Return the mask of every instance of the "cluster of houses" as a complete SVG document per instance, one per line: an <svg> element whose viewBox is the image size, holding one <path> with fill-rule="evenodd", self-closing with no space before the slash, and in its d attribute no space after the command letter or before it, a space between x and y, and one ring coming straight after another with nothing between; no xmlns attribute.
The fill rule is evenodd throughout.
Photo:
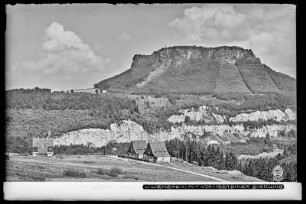
<svg viewBox="0 0 306 204"><path fill-rule="evenodd" d="M141 159L146 159L153 162L166 162L170 163L170 156L166 148L165 143L160 141L148 142L148 143L144 140L136 140L131 142L129 148L127 152L128 155L134 158ZM53 148L54 146L53 139L48 137L46 138L33 138L33 150L32 155L35 156L53 156Z"/></svg>
<svg viewBox="0 0 306 204"><path fill-rule="evenodd" d="M94 88L87 88L85 89L73 89L68 91L68 93L83 93L96 94L105 93L108 91L106 90L101 90Z"/></svg>
<svg viewBox="0 0 306 204"><path fill-rule="evenodd" d="M170 156L166 148L165 143L160 141L148 142L148 143L144 140L135 140L137 141L132 141L128 150L127 154L135 158L142 159L148 159L149 161L156 162L165 162L170 163Z"/></svg>

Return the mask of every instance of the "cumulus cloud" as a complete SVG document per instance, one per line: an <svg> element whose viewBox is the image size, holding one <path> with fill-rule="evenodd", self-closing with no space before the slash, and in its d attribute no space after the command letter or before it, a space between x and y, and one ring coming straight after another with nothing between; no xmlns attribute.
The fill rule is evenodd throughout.
<svg viewBox="0 0 306 204"><path fill-rule="evenodd" d="M245 5L233 4L235 5L225 4L207 4L201 7L193 7L185 9L183 17L175 19L167 24L170 28L175 29L185 43L201 44L207 46L235 45L253 49L256 55L262 58L264 63L270 64L284 69L295 68L295 6L289 5L257 5L253 4Z"/></svg>
<svg viewBox="0 0 306 204"><path fill-rule="evenodd" d="M37 61L26 61L22 62L21 66L23 70L29 71L38 72L45 75L50 75L57 76L61 77L69 75L73 78L74 74L79 74L86 73L91 74L99 72L102 72L105 68L113 66L113 62L109 59L105 59L95 54L89 45L85 44L75 33L70 31L66 31L61 23L53 22L45 31L45 42L41 45L44 52L44 58Z"/></svg>
<svg viewBox="0 0 306 204"><path fill-rule="evenodd" d="M196 42L200 41L204 38L208 38L212 39L217 42L224 39L234 38L234 35L238 32L232 32L232 30L239 27L243 22L246 16L242 14L237 14L232 6L228 5L207 5L202 7L192 7L185 10L184 14L184 18L180 19L176 19L168 24L171 27L176 28L183 33L188 41Z"/></svg>

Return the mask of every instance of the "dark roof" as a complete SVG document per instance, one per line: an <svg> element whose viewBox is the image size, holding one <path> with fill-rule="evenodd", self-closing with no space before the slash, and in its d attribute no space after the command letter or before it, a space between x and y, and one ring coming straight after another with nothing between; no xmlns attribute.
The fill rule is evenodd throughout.
<svg viewBox="0 0 306 204"><path fill-rule="evenodd" d="M151 148L152 152L155 157L170 157L170 156L167 150L164 142L157 141L159 142L150 142L149 144Z"/></svg>
<svg viewBox="0 0 306 204"><path fill-rule="evenodd" d="M143 154L145 151L147 146L147 142L144 140L134 140L136 141L131 141L131 143L136 154Z"/></svg>
<svg viewBox="0 0 306 204"><path fill-rule="evenodd" d="M46 146L52 146L52 147L54 146L53 141L53 139L51 138L33 138L33 147L40 147L40 149L43 145Z"/></svg>

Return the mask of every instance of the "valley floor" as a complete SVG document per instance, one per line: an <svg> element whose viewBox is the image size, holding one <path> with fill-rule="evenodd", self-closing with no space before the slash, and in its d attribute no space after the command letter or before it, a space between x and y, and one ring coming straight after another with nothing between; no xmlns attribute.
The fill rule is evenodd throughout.
<svg viewBox="0 0 306 204"><path fill-rule="evenodd" d="M16 156L10 157L6 164L6 173L7 171L6 181L27 181L70 182L76 181L93 182L221 182L260 182L262 180L241 174L234 171L232 172L219 170L209 167L198 166L186 163L178 163L162 164L148 163L135 160L120 158L116 156L86 155L74 155L62 159L53 157L35 157L31 156L27 157ZM114 177L107 175L98 174L98 169L110 169L116 167L122 169L122 173ZM76 178L64 176L63 172L68 169L73 169L86 174L86 178Z"/></svg>

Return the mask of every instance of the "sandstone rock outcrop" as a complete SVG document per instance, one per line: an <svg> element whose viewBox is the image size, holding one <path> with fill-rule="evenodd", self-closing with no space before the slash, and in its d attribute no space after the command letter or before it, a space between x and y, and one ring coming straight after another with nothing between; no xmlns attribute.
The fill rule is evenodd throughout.
<svg viewBox="0 0 306 204"><path fill-rule="evenodd" d="M96 147L100 147L106 145L109 141L124 142L129 142L132 140L137 140L141 139L148 140L148 135L146 131L144 131L143 127L136 123L129 120L125 120L118 124L111 124L109 129L83 129L66 133L59 137L54 140L54 144L57 145L83 144L86 145L90 143L94 144Z"/></svg>
<svg viewBox="0 0 306 204"><path fill-rule="evenodd" d="M92 144L97 147L100 147L105 145L109 142L113 141L118 142L129 142L133 140L141 140L152 141L156 140L160 141L172 139L176 136L167 132L161 131L157 133L153 134L149 134L144 130L142 126L132 121L128 120L124 120L119 123L115 123L110 125L110 129L83 129L66 133L61 136L54 139L54 145L67 145L65 146L73 145L81 145L81 144L85 145Z"/></svg>
<svg viewBox="0 0 306 204"><path fill-rule="evenodd" d="M209 107L205 106L201 106L196 110L193 108L186 109L182 110L180 110L181 115L173 115L170 117L169 117L168 121L175 124L176 123L183 123L187 116L190 120L198 122L201 121L202 121L206 123L214 123L221 124L225 122L226 121L226 117L213 113Z"/></svg>
<svg viewBox="0 0 306 204"><path fill-rule="evenodd" d="M176 138L183 139L187 134L187 136L191 134L197 137L192 139L201 139L209 143L221 143L226 144L233 141L235 142L244 141L250 137L264 137L268 134L272 137L279 137L281 132L287 133L291 131L296 131L296 124L274 124L266 125L256 128L246 128L243 124L231 125L222 123L217 124L222 121L223 116L217 116L210 115L210 117L219 118L218 122L215 124L191 125L187 125L183 122L172 126L170 131L166 131L160 130L153 134L150 134L145 131L141 125L129 120L124 120L119 123L111 124L109 129L84 129L67 133L55 139L54 140L55 145L59 145L82 144L87 145L90 143L98 147L105 146L109 141L124 142L129 142L132 140L158 140L162 141ZM181 111L195 120L201 120L204 113L209 114L209 107L203 107L195 114L191 114L193 110ZM287 109L286 113L277 111L272 113L278 113L281 117L285 114L284 118L289 118L294 119L294 113ZM175 124L178 121L183 121L182 119L186 117L184 114L179 116L172 116L168 119ZM263 118L267 118L268 113L263 113ZM275 120L282 119L278 116ZM263 119L257 116L251 119L258 118Z"/></svg>
<svg viewBox="0 0 306 204"><path fill-rule="evenodd" d="M284 112L280 110L259 111L258 111L250 113L247 114L247 113L238 114L237 116L229 118L229 121L232 122L238 122L253 121L257 121L261 120L264 121L271 120L280 122L283 121L291 121L296 119L296 114L290 109L286 109Z"/></svg>

